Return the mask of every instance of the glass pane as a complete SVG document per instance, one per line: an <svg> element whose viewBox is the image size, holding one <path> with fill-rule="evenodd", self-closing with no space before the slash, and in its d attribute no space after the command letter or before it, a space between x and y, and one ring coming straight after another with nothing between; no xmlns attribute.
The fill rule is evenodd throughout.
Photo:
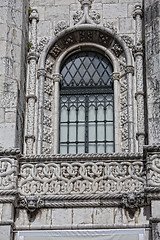
<svg viewBox="0 0 160 240"><path fill-rule="evenodd" d="M76 121L76 108L77 107L73 106L70 108L69 115L69 120L72 121Z"/></svg>
<svg viewBox="0 0 160 240"><path fill-rule="evenodd" d="M69 126L69 141L76 141L76 124L74 123L70 123Z"/></svg>
<svg viewBox="0 0 160 240"><path fill-rule="evenodd" d="M89 147L88 153L96 153L96 144L95 143L91 144L90 142Z"/></svg>
<svg viewBox="0 0 160 240"><path fill-rule="evenodd" d="M97 123L97 140L99 141L103 141L104 139L104 123Z"/></svg>
<svg viewBox="0 0 160 240"><path fill-rule="evenodd" d="M111 121L113 121L113 107L110 105L108 105L106 111L106 120Z"/></svg>
<svg viewBox="0 0 160 240"><path fill-rule="evenodd" d="M62 122L61 126L60 137L60 141L63 142L67 141L67 131L68 127L67 124L64 123L64 125Z"/></svg>
<svg viewBox="0 0 160 240"><path fill-rule="evenodd" d="M95 106L91 105L90 105L89 109L89 113L88 120L91 121L95 121Z"/></svg>
<svg viewBox="0 0 160 240"><path fill-rule="evenodd" d="M76 144L69 144L69 153L76 153Z"/></svg>
<svg viewBox="0 0 160 240"><path fill-rule="evenodd" d="M68 118L68 113L66 108L62 108L61 111L61 122L67 122Z"/></svg>
<svg viewBox="0 0 160 240"><path fill-rule="evenodd" d="M83 143L79 143L78 146L78 153L84 153L85 151L85 144Z"/></svg>
<svg viewBox="0 0 160 240"><path fill-rule="evenodd" d="M61 144L60 149L60 153L62 154L66 154L67 152L67 144Z"/></svg>
<svg viewBox="0 0 160 240"><path fill-rule="evenodd" d="M108 153L112 153L114 150L113 143L108 143L106 146L106 152Z"/></svg>
<svg viewBox="0 0 160 240"><path fill-rule="evenodd" d="M96 139L96 133L95 129L96 131L95 123L89 123L88 126L89 124L88 129L88 137L89 141L95 141Z"/></svg>
<svg viewBox="0 0 160 240"><path fill-rule="evenodd" d="M106 140L109 141L113 141L113 123L106 123Z"/></svg>
<svg viewBox="0 0 160 240"><path fill-rule="evenodd" d="M85 121L85 110L84 106L80 106L78 110L78 121Z"/></svg>
<svg viewBox="0 0 160 240"><path fill-rule="evenodd" d="M97 112L97 120L100 121L104 121L104 106L100 105L99 106Z"/></svg>
<svg viewBox="0 0 160 240"><path fill-rule="evenodd" d="M105 147L104 143L98 143L97 146L97 153L104 153L105 151Z"/></svg>
<svg viewBox="0 0 160 240"><path fill-rule="evenodd" d="M79 123L78 126L78 141L83 141L84 143L85 139L85 124L83 123Z"/></svg>

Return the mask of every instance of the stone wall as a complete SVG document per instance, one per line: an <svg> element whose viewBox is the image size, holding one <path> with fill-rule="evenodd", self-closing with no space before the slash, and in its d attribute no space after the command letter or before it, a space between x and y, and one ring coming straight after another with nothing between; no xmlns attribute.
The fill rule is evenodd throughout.
<svg viewBox="0 0 160 240"><path fill-rule="evenodd" d="M19 142L23 141L22 140L21 128L23 128L24 103L25 81L25 70L26 61L25 57L26 45L27 45L26 40L27 22L25 18L28 14L27 1L13 1L7 0L5 1L1 1L0 6L0 43L1 47L0 54L0 115L0 146L9 148L10 147L20 146ZM16 131L19 131L18 135L21 136L20 141L17 138ZM17 116L17 110L18 112L18 119Z"/></svg>
<svg viewBox="0 0 160 240"><path fill-rule="evenodd" d="M158 127L160 119L160 71L159 67L160 63L160 57L159 53L160 49L160 2L158 1L154 1L150 0L152 1L145 1L145 39L146 61L146 72L147 88L147 92L148 114L148 134L149 144L156 144L160 142L160 128Z"/></svg>

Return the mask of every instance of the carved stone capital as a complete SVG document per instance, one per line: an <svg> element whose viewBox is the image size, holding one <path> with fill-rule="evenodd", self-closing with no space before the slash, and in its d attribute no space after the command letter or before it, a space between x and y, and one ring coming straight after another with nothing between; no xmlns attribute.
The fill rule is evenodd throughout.
<svg viewBox="0 0 160 240"><path fill-rule="evenodd" d="M60 82L62 79L62 75L58 73L57 74L53 74L53 82Z"/></svg>
<svg viewBox="0 0 160 240"><path fill-rule="evenodd" d="M128 73L132 73L133 76L134 74L134 67L132 66L126 66L125 68L125 72Z"/></svg>
<svg viewBox="0 0 160 240"><path fill-rule="evenodd" d="M35 20L39 21L39 17L37 9L32 9L31 13L29 17L29 20L32 21L33 19L37 19Z"/></svg>
<svg viewBox="0 0 160 240"><path fill-rule="evenodd" d="M31 47L29 52L28 55L28 62L32 59L34 59L37 63L39 56L39 55L35 50L35 49Z"/></svg>
<svg viewBox="0 0 160 240"><path fill-rule="evenodd" d="M112 75L112 80L115 81L115 80L119 81L120 79L120 73L113 72Z"/></svg>
<svg viewBox="0 0 160 240"><path fill-rule="evenodd" d="M83 10L84 6L84 5L88 5L89 7L90 8L93 1L94 0L79 0L79 1L81 4Z"/></svg>
<svg viewBox="0 0 160 240"><path fill-rule="evenodd" d="M140 15L142 17L143 16L143 12L142 8L140 4L137 4L136 3L135 8L133 12L133 18L136 18L137 15Z"/></svg>
<svg viewBox="0 0 160 240"><path fill-rule="evenodd" d="M139 43L138 44L137 43L135 47L134 45L133 51L134 57L139 56L137 55L143 56L143 44Z"/></svg>
<svg viewBox="0 0 160 240"><path fill-rule="evenodd" d="M26 98L27 103L30 98L31 98L35 99L35 103L37 100L37 96L36 96L32 94L31 95L27 95Z"/></svg>
<svg viewBox="0 0 160 240"><path fill-rule="evenodd" d="M44 69L38 69L37 73L37 77L40 78L40 76L44 76L45 78L46 74L46 70Z"/></svg>
<svg viewBox="0 0 160 240"><path fill-rule="evenodd" d="M33 135L26 135L25 137L25 141L26 143L28 139L33 139L34 142L35 140L35 136Z"/></svg>

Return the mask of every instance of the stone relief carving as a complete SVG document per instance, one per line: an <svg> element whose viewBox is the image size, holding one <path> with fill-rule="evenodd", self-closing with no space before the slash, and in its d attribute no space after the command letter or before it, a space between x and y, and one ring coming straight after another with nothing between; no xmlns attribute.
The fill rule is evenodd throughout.
<svg viewBox="0 0 160 240"><path fill-rule="evenodd" d="M83 15L83 11L79 10L81 11L76 11L74 15L73 16L74 24L76 24L82 19Z"/></svg>
<svg viewBox="0 0 160 240"><path fill-rule="evenodd" d="M38 52L41 53L46 45L47 45L50 39L48 37L45 37L41 38L38 44L37 49Z"/></svg>
<svg viewBox="0 0 160 240"><path fill-rule="evenodd" d="M111 48L111 49L115 55L117 57L118 57L122 54L123 50L121 46L117 43L115 43Z"/></svg>
<svg viewBox="0 0 160 240"><path fill-rule="evenodd" d="M55 27L55 33L54 31L55 35L56 35L62 31L68 28L69 26L66 22L65 20L62 20L58 22Z"/></svg>
<svg viewBox="0 0 160 240"><path fill-rule="evenodd" d="M32 164L28 163L22 165L20 170L21 176L19 182L19 190L21 194L29 195L32 194L78 194L109 193L119 193L131 191L140 191L144 186L144 179L140 176L142 176L143 167L143 163L139 161L131 162L110 162L108 163L100 161L102 162L87 162L83 163L77 162L69 163L65 162L57 163L42 163Z"/></svg>
<svg viewBox="0 0 160 240"><path fill-rule="evenodd" d="M41 198L36 196L36 195L33 194L29 196L26 196L22 198L19 199L19 207L23 207L27 209L29 212L33 212L40 208L44 206L44 202Z"/></svg>
<svg viewBox="0 0 160 240"><path fill-rule="evenodd" d="M16 189L17 185L17 160L9 158L5 158L5 157L0 159L0 190L3 190Z"/></svg>
<svg viewBox="0 0 160 240"><path fill-rule="evenodd" d="M149 157L149 159L147 163L147 185L150 186L157 187L155 186L160 186L160 155L156 154L153 154L155 155Z"/></svg>
<svg viewBox="0 0 160 240"><path fill-rule="evenodd" d="M91 11L90 10L89 15L93 21L97 24L100 24L100 14L95 11Z"/></svg>
<svg viewBox="0 0 160 240"><path fill-rule="evenodd" d="M123 205L125 208L134 209L138 208L142 206L144 206L145 202L145 198L144 193L139 193L131 192L127 194L123 194L122 201Z"/></svg>
<svg viewBox="0 0 160 240"><path fill-rule="evenodd" d="M134 46L133 39L130 37L126 35L120 37L125 41L125 42L129 48L133 48Z"/></svg>
<svg viewBox="0 0 160 240"><path fill-rule="evenodd" d="M112 31L117 32L117 28L115 27L113 22L107 22L102 25L106 28L108 28L112 30Z"/></svg>

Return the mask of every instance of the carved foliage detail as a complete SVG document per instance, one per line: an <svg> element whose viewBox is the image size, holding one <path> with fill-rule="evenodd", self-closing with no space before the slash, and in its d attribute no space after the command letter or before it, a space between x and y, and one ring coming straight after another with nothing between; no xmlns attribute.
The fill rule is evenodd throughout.
<svg viewBox="0 0 160 240"><path fill-rule="evenodd" d="M148 161L147 166L147 180L148 186L160 186L160 155L156 154L152 156L151 156Z"/></svg>
<svg viewBox="0 0 160 240"><path fill-rule="evenodd" d="M144 179L141 177L143 169L143 163L139 161L134 162L109 162L111 163L99 162L98 163L90 162L82 163L78 162L70 163L62 162L58 164L56 163L48 163L44 164L40 163L36 164L23 164L21 168L21 176L19 182L19 191L23 194L27 195L34 194L76 194L111 193L119 193L131 191L139 191L143 189L144 183Z"/></svg>

